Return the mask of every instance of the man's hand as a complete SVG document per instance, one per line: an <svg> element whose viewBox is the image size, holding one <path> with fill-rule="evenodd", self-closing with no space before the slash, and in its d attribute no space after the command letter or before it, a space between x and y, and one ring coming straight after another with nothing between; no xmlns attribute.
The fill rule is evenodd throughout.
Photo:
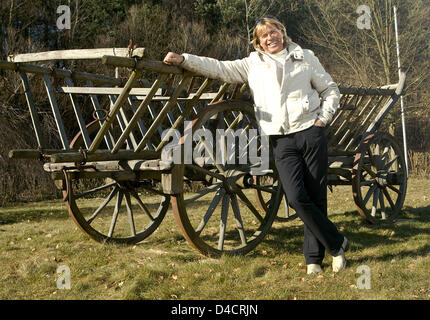
<svg viewBox="0 0 430 320"><path fill-rule="evenodd" d="M316 121L314 123L315 126L324 127L325 127L325 123L321 120L320 119L316 119Z"/></svg>
<svg viewBox="0 0 430 320"><path fill-rule="evenodd" d="M184 60L184 57L181 55L177 54L173 52L169 52L162 61L166 64L173 65L177 65L181 64Z"/></svg>

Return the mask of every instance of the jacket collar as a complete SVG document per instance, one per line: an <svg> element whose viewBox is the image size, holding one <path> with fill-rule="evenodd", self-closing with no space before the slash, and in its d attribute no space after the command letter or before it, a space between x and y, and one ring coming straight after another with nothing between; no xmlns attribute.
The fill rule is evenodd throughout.
<svg viewBox="0 0 430 320"><path fill-rule="evenodd" d="M288 53L286 59L287 60L291 57L295 59L293 60L302 60L304 59L304 55L303 50L299 45L293 42L292 42L288 45L287 49ZM266 55L268 54L263 51L258 49L255 50L261 55Z"/></svg>
<svg viewBox="0 0 430 320"><path fill-rule="evenodd" d="M288 51L292 56L295 60L302 60L304 59L304 55L303 50L299 45L293 42L291 42L288 47Z"/></svg>

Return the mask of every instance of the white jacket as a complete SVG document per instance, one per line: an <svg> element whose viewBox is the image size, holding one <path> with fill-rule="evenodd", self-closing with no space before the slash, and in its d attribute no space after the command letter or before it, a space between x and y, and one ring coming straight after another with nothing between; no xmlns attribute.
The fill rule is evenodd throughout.
<svg viewBox="0 0 430 320"><path fill-rule="evenodd" d="M284 66L264 52L260 51L254 51L247 58L231 61L221 61L211 58L183 53L185 59L181 65L186 69L208 77L230 83L248 83L254 99L256 117L264 135L287 134L303 130L313 125L317 118L328 124L335 113L339 104L340 93L336 84L325 70L311 50L303 50L298 44L292 43L288 47L288 53Z"/></svg>

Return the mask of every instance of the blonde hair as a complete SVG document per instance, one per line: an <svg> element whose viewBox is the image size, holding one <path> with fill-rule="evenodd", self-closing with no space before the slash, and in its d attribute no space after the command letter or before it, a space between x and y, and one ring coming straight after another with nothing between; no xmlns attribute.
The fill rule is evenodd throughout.
<svg viewBox="0 0 430 320"><path fill-rule="evenodd" d="M262 29L266 27L267 26L272 26L281 31L281 32L283 36L283 48L287 47L291 42L292 40L288 36L286 32L286 28L285 27L280 21L273 17L264 17L256 21L257 22L253 32L253 38L251 42L251 43L256 50L260 50L264 51L260 44L258 36Z"/></svg>

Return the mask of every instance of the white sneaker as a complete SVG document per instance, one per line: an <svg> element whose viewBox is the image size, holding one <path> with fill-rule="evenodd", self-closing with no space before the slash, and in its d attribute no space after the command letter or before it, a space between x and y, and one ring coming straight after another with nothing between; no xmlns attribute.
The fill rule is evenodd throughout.
<svg viewBox="0 0 430 320"><path fill-rule="evenodd" d="M341 248L336 256L333 256L332 268L335 273L339 272L344 269L345 269L346 265L347 262L345 257L345 253L349 248L349 243L346 237L345 236L341 247Z"/></svg>
<svg viewBox="0 0 430 320"><path fill-rule="evenodd" d="M307 272L308 276L310 274L314 274L322 272L321 266L318 264L308 264L307 267Z"/></svg>

